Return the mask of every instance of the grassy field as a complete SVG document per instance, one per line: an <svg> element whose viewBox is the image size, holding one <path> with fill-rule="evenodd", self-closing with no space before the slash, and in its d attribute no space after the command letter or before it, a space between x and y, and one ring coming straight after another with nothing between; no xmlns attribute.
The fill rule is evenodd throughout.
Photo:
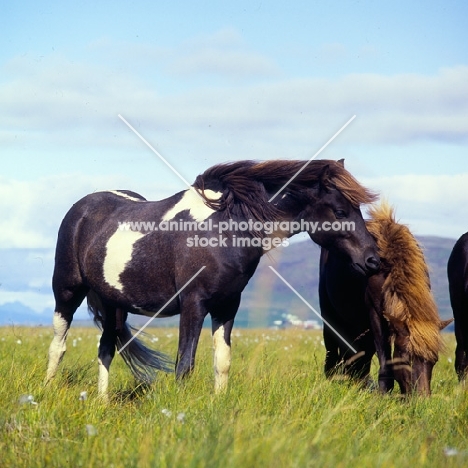
<svg viewBox="0 0 468 468"><path fill-rule="evenodd" d="M175 383L173 375L162 375L149 390L138 387L118 355L111 369L110 393L111 401L107 406L96 400L98 330L71 328L67 352L56 380L45 389L42 384L52 330L47 328L20 328L0 327L0 467L233 467L420 467L468 466L468 390L458 384L451 361L454 344L452 336L447 336L447 350L435 368L432 398L401 398L397 393L383 396L349 383L326 381L322 373L324 350L319 333L300 330L234 330L230 386L226 394L215 396L213 390L211 338L205 329L200 344L196 370L192 378L181 384ZM171 329L151 329L152 346L175 356L178 332Z"/></svg>

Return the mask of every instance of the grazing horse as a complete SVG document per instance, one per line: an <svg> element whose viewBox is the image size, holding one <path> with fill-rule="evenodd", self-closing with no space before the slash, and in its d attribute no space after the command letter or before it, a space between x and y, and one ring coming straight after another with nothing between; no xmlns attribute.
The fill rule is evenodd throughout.
<svg viewBox="0 0 468 468"><path fill-rule="evenodd" d="M455 356L455 369L458 376L459 380L463 380L466 376L468 368L468 233L464 233L456 243L452 251L448 261L447 270L449 285L449 289L451 304L453 310L456 342L457 342Z"/></svg>
<svg viewBox="0 0 468 468"><path fill-rule="evenodd" d="M192 187L161 201L147 201L139 195L128 191L111 191L90 194L73 205L62 222L58 235L53 283L56 304L53 322L54 337L50 347L46 382L52 378L65 351L65 342L74 312L86 296L90 310L103 330L98 353L99 373L98 394L106 398L109 368L117 348L135 376L140 380L151 381L156 369L167 371L170 361L166 356L146 348L132 333L126 322L128 313L164 317L180 314L180 328L175 377L181 378L193 369L198 341L205 316L211 314L214 354L215 391L226 388L231 359L231 332L242 292L255 270L263 253L298 232L311 229L308 223L326 223L330 226L337 221L350 223L355 229L314 229L309 233L315 242L330 249L338 249L358 273L369 274L378 270L379 262L375 242L366 229L359 205L374 201L376 196L359 184L339 161L319 160L313 162L277 160L264 162L244 161L216 165L197 177Z"/></svg>
<svg viewBox="0 0 468 468"><path fill-rule="evenodd" d="M370 277L355 274L341 253L322 249L320 264L320 277L319 288L320 304L323 318L336 330L337 334L325 323L323 332L326 349L325 372L327 376L342 374L366 381L369 377L372 356L377 352L380 367L379 374L379 387L382 392L390 392L396 379L403 394L415 391L429 396L432 371L442 346L440 331L451 321L441 322L430 288L429 272L422 250L407 227L396 222L392 208L387 203L370 208L371 219L367 223L367 228L376 241L382 266L378 273Z"/></svg>

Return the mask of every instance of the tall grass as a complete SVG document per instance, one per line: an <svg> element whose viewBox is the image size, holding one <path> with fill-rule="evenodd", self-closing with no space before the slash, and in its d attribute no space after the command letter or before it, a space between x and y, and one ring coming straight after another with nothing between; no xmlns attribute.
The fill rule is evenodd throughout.
<svg viewBox="0 0 468 468"><path fill-rule="evenodd" d="M324 350L319 333L305 331L235 330L233 340L233 361L228 392L222 395L213 395L211 336L204 331L200 342L196 369L192 377L181 384L176 383L173 375L162 375L149 389L138 386L118 355L111 368L110 403L105 405L96 398L97 364L97 329L72 329L68 341L68 350L56 379L46 389L42 385L52 330L45 328L0 328L0 466L13 467L314 467L468 466L468 392L457 381L450 358L453 354L454 340L449 334L447 351L434 369L432 398L400 398L398 392L385 396L348 382L327 381L322 374ZM177 345L177 330L152 329L153 346L174 356ZM87 399L80 398L81 392L87 392Z"/></svg>

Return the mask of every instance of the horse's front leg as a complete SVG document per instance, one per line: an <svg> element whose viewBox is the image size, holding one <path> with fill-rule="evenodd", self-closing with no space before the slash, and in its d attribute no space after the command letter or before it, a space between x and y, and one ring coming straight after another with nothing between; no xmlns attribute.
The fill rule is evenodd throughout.
<svg viewBox="0 0 468 468"><path fill-rule="evenodd" d="M234 323L234 319L240 303L240 294L236 294L219 304L211 310L212 324L212 332L214 353L213 358L215 383L214 384L215 393L221 393L227 389L228 381L228 376L231 364L231 334Z"/></svg>
<svg viewBox="0 0 468 468"><path fill-rule="evenodd" d="M199 339L204 320L207 313L206 308L198 300L187 297L181 301L181 310L179 330L179 340L176 364L176 379L182 379L192 372L195 364L195 357Z"/></svg>
<svg viewBox="0 0 468 468"><path fill-rule="evenodd" d="M214 368L215 386L214 384L215 393L220 393L226 390L228 382L228 376L231 364L231 333L234 322L234 318L225 321L221 321L213 316L212 321L212 330L214 353Z"/></svg>
<svg viewBox="0 0 468 468"><path fill-rule="evenodd" d="M378 275L369 278L366 294L366 303L369 313L371 328L374 338L375 347L379 362L380 367L378 376L379 388L382 393L390 392L394 387L394 376L392 362L391 337L388 323L383 315L381 295L383 279Z"/></svg>

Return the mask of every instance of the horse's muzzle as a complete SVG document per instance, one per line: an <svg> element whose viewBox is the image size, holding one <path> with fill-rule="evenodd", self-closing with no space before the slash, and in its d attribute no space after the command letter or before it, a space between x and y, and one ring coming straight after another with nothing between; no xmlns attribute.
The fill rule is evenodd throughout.
<svg viewBox="0 0 468 468"><path fill-rule="evenodd" d="M368 277L373 275L379 272L380 268L380 259L375 256L371 255L365 258L364 265L360 263L353 263L352 265L355 270L359 273L363 275Z"/></svg>

